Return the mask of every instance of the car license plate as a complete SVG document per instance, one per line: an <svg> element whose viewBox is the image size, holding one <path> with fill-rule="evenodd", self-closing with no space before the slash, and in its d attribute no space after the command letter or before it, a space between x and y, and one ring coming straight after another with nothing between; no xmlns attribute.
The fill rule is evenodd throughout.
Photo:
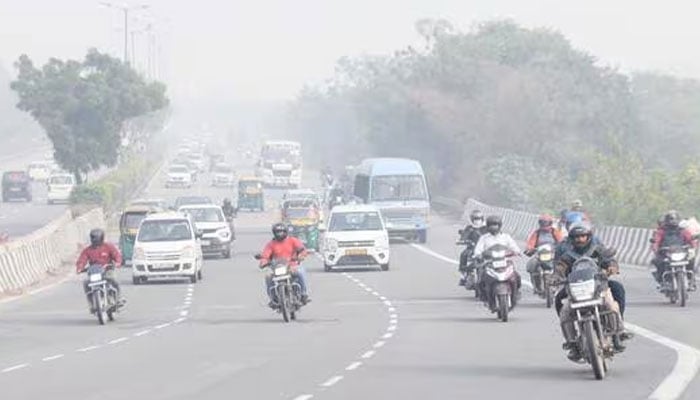
<svg viewBox="0 0 700 400"><path fill-rule="evenodd" d="M208 246L212 243L208 240L201 240L201 246Z"/></svg>
<svg viewBox="0 0 700 400"><path fill-rule="evenodd" d="M367 250L365 249L348 249L346 250L345 251L345 255L351 256L360 255L365 255L367 254Z"/></svg>

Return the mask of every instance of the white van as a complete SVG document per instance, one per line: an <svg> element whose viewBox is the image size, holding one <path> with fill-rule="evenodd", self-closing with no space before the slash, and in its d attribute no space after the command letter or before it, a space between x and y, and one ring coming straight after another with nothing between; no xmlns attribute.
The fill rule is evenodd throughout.
<svg viewBox="0 0 700 400"><path fill-rule="evenodd" d="M72 191L75 186L75 179L73 175L68 173L54 173L47 179L47 187L48 191L47 196L47 203L52 204L58 202L68 202Z"/></svg>
<svg viewBox="0 0 700 400"><path fill-rule="evenodd" d="M200 242L201 235L196 229L193 219L188 215L177 212L152 213L141 222L134 245L132 264L133 284L140 284L152 278L188 278L192 283L196 283L202 276L203 257Z"/></svg>

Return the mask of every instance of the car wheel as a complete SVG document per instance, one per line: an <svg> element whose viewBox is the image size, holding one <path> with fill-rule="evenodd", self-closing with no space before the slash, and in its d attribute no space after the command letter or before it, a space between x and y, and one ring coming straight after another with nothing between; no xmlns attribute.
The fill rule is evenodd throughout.
<svg viewBox="0 0 700 400"><path fill-rule="evenodd" d="M53 201L51 200L47 200L47 204L49 205L52 205L53 203Z"/></svg>
<svg viewBox="0 0 700 400"><path fill-rule="evenodd" d="M200 281L201 280L203 279L203 274L201 268L197 273L197 277Z"/></svg>
<svg viewBox="0 0 700 400"><path fill-rule="evenodd" d="M331 272L332 270L332 266L328 265L329 264L324 263L324 271L327 272Z"/></svg>
<svg viewBox="0 0 700 400"><path fill-rule="evenodd" d="M391 268L390 267L389 263L385 263L387 264L381 264L380 267L382 271L387 271Z"/></svg>
<svg viewBox="0 0 700 400"><path fill-rule="evenodd" d="M232 254L232 249L231 251L230 245L223 253L223 257L226 259L230 259Z"/></svg>
<svg viewBox="0 0 700 400"><path fill-rule="evenodd" d="M425 244L427 241L427 230L423 229L425 230L419 230L417 234L417 239L420 244Z"/></svg>
<svg viewBox="0 0 700 400"><path fill-rule="evenodd" d="M198 277L198 273L196 272L191 276L190 277L190 283L194 284L197 283Z"/></svg>
<svg viewBox="0 0 700 400"><path fill-rule="evenodd" d="M139 285L141 283L141 279L139 277L133 276L132 279L132 283L135 285Z"/></svg>

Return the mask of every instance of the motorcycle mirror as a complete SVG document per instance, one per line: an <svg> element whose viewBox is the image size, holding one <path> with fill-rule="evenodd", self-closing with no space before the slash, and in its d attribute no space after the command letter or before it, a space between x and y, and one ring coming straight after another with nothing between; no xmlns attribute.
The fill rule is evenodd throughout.
<svg viewBox="0 0 700 400"><path fill-rule="evenodd" d="M653 244L654 242L654 238L650 238L648 241Z"/></svg>
<svg viewBox="0 0 700 400"><path fill-rule="evenodd" d="M254 259L258 260L262 259L262 255L259 253L258 253L254 255Z"/></svg>

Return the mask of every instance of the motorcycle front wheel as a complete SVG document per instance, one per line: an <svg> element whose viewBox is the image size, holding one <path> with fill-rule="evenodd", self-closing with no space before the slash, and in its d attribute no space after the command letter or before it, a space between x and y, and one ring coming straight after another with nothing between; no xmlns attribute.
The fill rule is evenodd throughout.
<svg viewBox="0 0 700 400"><path fill-rule="evenodd" d="M98 321L100 325L104 325L106 320L105 316L106 317L104 308L105 306L103 301L101 292L94 292L93 295L93 299L95 311Z"/></svg>
<svg viewBox="0 0 700 400"><path fill-rule="evenodd" d="M680 307L685 307L687 302L687 297L688 293L687 291L688 285L687 274L684 267L684 269L678 273L678 284L680 303L679 302Z"/></svg>
<svg viewBox="0 0 700 400"><path fill-rule="evenodd" d="M498 311L498 315L502 322L508 322L509 305L508 296L507 294L501 294L499 295L498 296L498 305L499 309Z"/></svg>
<svg viewBox="0 0 700 400"><path fill-rule="evenodd" d="M285 284L279 287L278 294L278 299L280 307L280 311L282 315L284 322L290 322L290 309L289 298Z"/></svg>
<svg viewBox="0 0 700 400"><path fill-rule="evenodd" d="M592 321L585 321L583 327L583 331L585 346L584 350L587 354L587 358L591 365L595 377L598 381L604 379L606 369L597 335L594 328Z"/></svg>

